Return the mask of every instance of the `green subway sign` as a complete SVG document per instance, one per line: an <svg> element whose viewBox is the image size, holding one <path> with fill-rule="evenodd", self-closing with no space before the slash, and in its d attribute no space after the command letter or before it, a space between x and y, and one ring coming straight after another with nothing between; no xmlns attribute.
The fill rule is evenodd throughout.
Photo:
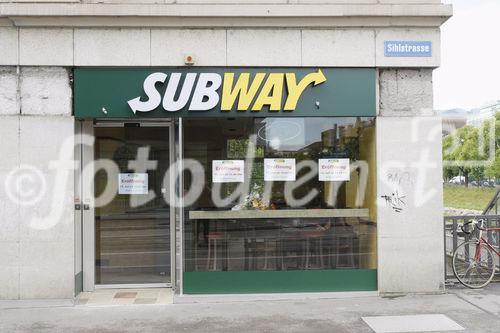
<svg viewBox="0 0 500 333"><path fill-rule="evenodd" d="M376 69L346 68L236 68L190 67L166 68L78 68L74 70L74 97L75 117L80 118L148 118L181 117L275 117L376 116Z"/></svg>

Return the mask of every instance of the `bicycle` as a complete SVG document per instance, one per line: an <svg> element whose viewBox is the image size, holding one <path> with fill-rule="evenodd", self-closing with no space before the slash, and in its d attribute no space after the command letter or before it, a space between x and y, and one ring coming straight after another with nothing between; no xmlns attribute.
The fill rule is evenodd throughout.
<svg viewBox="0 0 500 333"><path fill-rule="evenodd" d="M473 220L461 226L463 234L469 235L473 232L477 232L475 239L467 241L459 245L454 252L452 264L454 274L460 283L469 288L476 289L482 288L489 284L493 278L496 271L494 257L494 253L500 258L500 251L497 251L493 245L483 236L483 231L499 231L500 228L490 228L484 227L484 220ZM471 224L473 230L466 230Z"/></svg>

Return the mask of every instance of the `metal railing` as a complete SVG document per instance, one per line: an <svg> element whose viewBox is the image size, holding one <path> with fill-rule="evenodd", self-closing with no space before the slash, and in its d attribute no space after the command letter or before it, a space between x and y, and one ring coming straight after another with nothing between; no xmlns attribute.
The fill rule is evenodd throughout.
<svg viewBox="0 0 500 333"><path fill-rule="evenodd" d="M474 238L476 234L472 233L463 235L460 228L463 224L472 220L473 219L484 219L485 223L485 227L500 227L500 215L466 215L462 216L444 216L444 232L445 254L445 280L456 280L453 273L452 264L452 257L455 250L459 245ZM482 235L487 238L490 243L498 249L500 245L500 231L490 231ZM496 256L496 266L500 268L500 261L498 256ZM500 279L500 271L497 269L496 280Z"/></svg>

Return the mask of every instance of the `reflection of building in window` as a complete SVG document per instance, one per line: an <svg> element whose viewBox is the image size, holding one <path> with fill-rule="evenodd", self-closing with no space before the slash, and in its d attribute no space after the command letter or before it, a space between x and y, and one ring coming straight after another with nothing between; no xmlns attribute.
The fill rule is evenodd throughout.
<svg viewBox="0 0 500 333"><path fill-rule="evenodd" d="M483 122L490 120L494 117L497 112L500 112L500 100L499 100L474 109L468 110L458 108L454 109L440 111L436 111L437 115L442 117L443 136L447 135L458 129L468 125L480 127Z"/></svg>
<svg viewBox="0 0 500 333"><path fill-rule="evenodd" d="M467 120L467 124L477 127L480 127L483 122L492 119L495 115L495 113L500 111L500 100L490 103L478 108L469 111L469 116Z"/></svg>

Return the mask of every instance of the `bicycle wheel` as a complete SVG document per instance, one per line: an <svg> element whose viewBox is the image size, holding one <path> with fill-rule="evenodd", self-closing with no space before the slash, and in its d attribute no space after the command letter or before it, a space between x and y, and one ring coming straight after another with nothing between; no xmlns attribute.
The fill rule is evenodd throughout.
<svg viewBox="0 0 500 333"><path fill-rule="evenodd" d="M480 249L476 248L480 245L477 241L470 241L460 244L454 252L452 265L455 276L464 286L475 289L481 288L487 285L493 278L495 271L494 257L492 252L488 247L481 243ZM479 253L475 254L477 250Z"/></svg>

